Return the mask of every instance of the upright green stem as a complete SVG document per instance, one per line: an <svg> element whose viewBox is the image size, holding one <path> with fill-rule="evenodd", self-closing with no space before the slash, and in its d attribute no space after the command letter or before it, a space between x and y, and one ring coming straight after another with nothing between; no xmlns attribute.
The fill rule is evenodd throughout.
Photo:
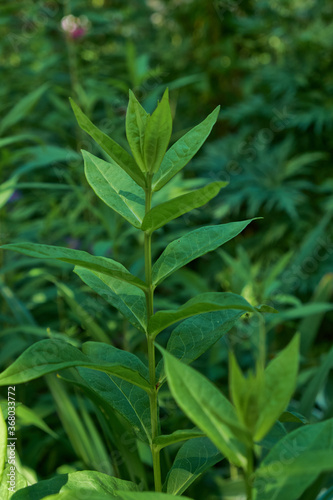
<svg viewBox="0 0 333 500"><path fill-rule="evenodd" d="M248 449L248 462L247 469L244 474L246 493L246 499L248 500L252 500L253 496L253 490L252 485L253 477L253 453L252 449Z"/></svg>
<svg viewBox="0 0 333 500"><path fill-rule="evenodd" d="M147 333L148 352L149 374L151 387L150 398L150 408L152 437L151 448L153 464L155 491L160 492L162 489L160 459L160 450L155 446L154 441L159 434L159 419L155 367L156 369L154 339ZM153 313L153 302L154 288L152 284L152 270L151 247L151 234L146 232L144 236L145 268L145 276L148 289L146 293L147 317L148 322ZM152 191L151 186L151 177L148 173L147 179L146 198L145 210L146 214L150 210L151 206Z"/></svg>

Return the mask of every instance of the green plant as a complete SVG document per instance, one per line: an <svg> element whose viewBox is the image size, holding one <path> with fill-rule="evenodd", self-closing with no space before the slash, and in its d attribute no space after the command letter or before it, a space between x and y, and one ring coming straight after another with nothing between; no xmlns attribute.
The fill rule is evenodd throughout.
<svg viewBox="0 0 333 500"><path fill-rule="evenodd" d="M166 500L184 492L200 473L226 457L231 467L242 471L244 482L233 473L230 480L248 500L273 498L295 500L322 472L328 470L332 455L329 442L332 431L333 420L299 428L288 434L282 422L292 422L303 425L301 418L285 410L295 390L298 368L299 336L295 336L286 348L266 367L265 331L262 313L274 313L273 309L265 305L253 306L241 296L227 292L208 292L197 295L176 309L154 311L154 290L173 273L193 260L217 248L239 234L252 220L200 227L171 242L153 264L152 235L169 222L210 201L227 183L218 181L154 206L153 194L163 188L192 158L209 135L219 113L218 107L202 122L167 149L172 131L172 119L167 90L154 112L149 116L131 91L126 118L126 135L133 156L95 126L73 101L72 106L80 127L90 135L108 155L107 162L83 150L86 178L98 197L143 234L145 278L133 274L117 261L73 249L28 243L14 243L1 247L42 259L54 259L75 265L75 272L88 286L125 316L146 337L148 361L132 353L101 342L85 342L80 350L70 342L54 338L37 342L30 347L0 375L0 385L15 385L63 370L62 378L85 393L105 415L103 422L106 435L113 434L113 439L125 421L140 442L142 460L149 463L150 459L145 452L150 447L155 492L140 492L138 483L122 480L115 464L112 476L95 471L79 471L21 488L13 496L13 500L36 498L44 499L109 498ZM255 369L245 378L233 354L230 358L230 391L232 403L208 380L188 365L206 351L233 326L244 313L252 313L257 319L258 336ZM168 434L162 434L159 409L159 396L166 380L178 405L197 427L190 429L179 428ZM185 440L170 468L163 487L160 451ZM158 335L178 322L164 349L158 346L164 357L157 364L155 342ZM284 448L297 439L301 441L296 455ZM2 447L0 467L4 478L8 472L9 465L4 469L5 451ZM271 467L278 460L283 470L272 477ZM6 440L6 427L1 419L0 430L2 438ZM189 458L187 467L176 465L183 457ZM300 470L306 470L306 480L300 480ZM120 421L113 421L114 412L121 416ZM87 416L87 429L94 429ZM203 456L205 460L202 464L196 460ZM5 489L3 478L0 487Z"/></svg>

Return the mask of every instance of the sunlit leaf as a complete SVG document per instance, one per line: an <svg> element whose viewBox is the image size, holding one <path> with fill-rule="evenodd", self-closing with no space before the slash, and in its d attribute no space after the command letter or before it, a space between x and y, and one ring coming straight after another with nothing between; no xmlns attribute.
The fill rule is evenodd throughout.
<svg viewBox="0 0 333 500"><path fill-rule="evenodd" d="M263 399L264 403L261 409L254 436L255 440L260 441L272 426L286 408L295 390L298 370L299 358L299 344L300 340L299 335L296 335L284 350L282 350L268 365L264 372L264 390Z"/></svg>
<svg viewBox="0 0 333 500"><path fill-rule="evenodd" d="M145 179L143 174L133 158L133 157L118 144L95 126L81 110L77 104L71 99L69 99L78 123L80 127L92 137L113 160L141 187L145 187Z"/></svg>
<svg viewBox="0 0 333 500"><path fill-rule="evenodd" d="M239 422L234 408L228 400L211 382L198 372L192 368L185 365L164 350L163 353L168 384L171 392L177 403L184 412L192 421L197 426L205 433L229 461L237 466L246 467L247 459L246 445L244 443L247 439L247 435L245 431L241 426Z"/></svg>
<svg viewBox="0 0 333 500"><path fill-rule="evenodd" d="M79 471L67 474L60 474L50 479L40 481L32 485L18 491L12 496L13 500L42 500L46 496L58 493L65 493L72 492L76 494L75 500L86 498L90 498L90 494L93 495L100 493L102 499L107 498L107 494L112 499L116 491L137 491L138 487L134 482L126 481L95 471ZM66 499L71 498L67 496Z"/></svg>
<svg viewBox="0 0 333 500"><path fill-rule="evenodd" d="M166 89L162 98L152 115L147 118L147 123L144 140L144 162L148 171L152 173L157 172L160 166L168 146L170 140L172 129L172 120L171 111L169 103L168 89Z"/></svg>
<svg viewBox="0 0 333 500"><path fill-rule="evenodd" d="M197 152L205 141L210 133L212 128L216 121L221 107L219 105L205 120L188 132L180 139L166 152L159 170L154 176L152 186L154 191L158 191L160 189L177 173L186 165Z"/></svg>
<svg viewBox="0 0 333 500"><path fill-rule="evenodd" d="M126 121L126 136L134 157L141 170L144 172L147 171L144 160L144 135L146 127L148 115L130 89L129 94L129 103L127 108Z"/></svg>

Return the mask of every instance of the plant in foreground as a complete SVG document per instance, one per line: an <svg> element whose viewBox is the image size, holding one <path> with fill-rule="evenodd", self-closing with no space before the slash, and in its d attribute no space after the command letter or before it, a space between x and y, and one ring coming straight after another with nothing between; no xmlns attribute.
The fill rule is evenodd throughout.
<svg viewBox="0 0 333 500"><path fill-rule="evenodd" d="M138 439L149 445L152 458L155 492L141 492L138 484L95 471L79 471L28 486L16 471L22 487L12 496L13 500L33 498L46 499L111 498L161 500L182 494L201 472L225 458L233 467L242 471L243 480L233 479L223 485L223 496L232 488L248 498L297 500L302 493L328 466L332 458L332 419L320 424L302 426L288 434L283 422L303 423L301 417L285 411L295 388L298 366L298 336L265 368L265 338L262 313L275 311L266 306L254 307L241 296L231 293L203 293L191 299L177 309L154 312L154 291L163 280L194 259L214 250L241 232L252 220L199 228L171 242L156 261L152 263L152 234L170 221L206 203L220 192L226 183L216 182L158 205L153 205L153 195L187 164L207 138L218 116L219 108L167 150L172 130L172 121L167 90L153 114L149 116L131 92L126 119L126 135L133 156L94 126L73 101L72 106L79 124L104 150L109 157L107 162L83 150L86 178L98 197L144 234L145 280L133 275L120 263L108 258L94 256L80 250L27 243L10 244L2 247L40 258L53 258L75 265L75 273L99 295L116 308L147 338L148 366L133 354L101 342L85 342L80 350L69 343L55 339L43 340L30 347L0 375L0 385L16 385L66 368L63 378L82 389L105 413L116 412L129 424ZM259 345L255 372L244 377L234 356L230 355L230 391L232 403L208 380L188 365L221 338L246 311L258 315ZM178 406L196 425L195 429L177 430L167 435L161 434L158 395L166 379ZM161 471L160 452L163 448L185 440L163 484ZM166 349L159 348L164 356L156 366L155 343L158 334L175 323L179 323L170 336ZM6 447L2 445L0 449L1 492L6 491L6 476L12 465L5 466ZM6 427L1 416L0 424L1 442L6 443Z"/></svg>

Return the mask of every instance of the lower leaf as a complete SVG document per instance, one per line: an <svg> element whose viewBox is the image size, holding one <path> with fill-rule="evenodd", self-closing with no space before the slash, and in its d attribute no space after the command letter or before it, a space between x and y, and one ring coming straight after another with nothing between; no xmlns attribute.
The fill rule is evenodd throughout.
<svg viewBox="0 0 333 500"><path fill-rule="evenodd" d="M203 438L192 439L186 442L179 450L176 456L173 464L168 474L164 487L167 493L174 495L180 495L204 472L217 463L221 461L224 458L214 444L207 437L201 437Z"/></svg>

